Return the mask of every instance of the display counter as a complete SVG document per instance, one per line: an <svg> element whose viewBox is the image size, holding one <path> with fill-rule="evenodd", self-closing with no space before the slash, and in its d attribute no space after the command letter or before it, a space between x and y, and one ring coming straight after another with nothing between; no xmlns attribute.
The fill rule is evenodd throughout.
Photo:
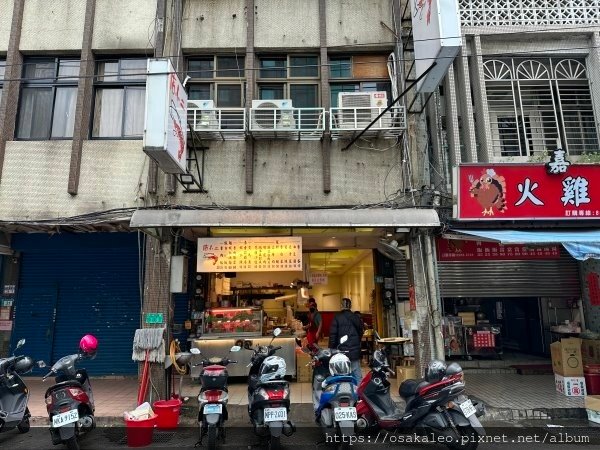
<svg viewBox="0 0 600 450"><path fill-rule="evenodd" d="M192 364L197 364L199 360L212 357L224 357L228 355L232 359L238 361L236 364L232 364L226 367L230 376L247 376L249 369L247 366L250 362L253 352L242 348L239 352L230 354L229 351L232 346L236 345L236 341L247 339L252 341L252 346L261 345L267 346L271 341L272 336L264 336L250 337L237 335L228 337L222 336L204 336L200 338L191 339L191 346L197 348L201 351L202 355L193 356ZM286 375L296 376L296 359L295 352L296 342L295 337L285 337L279 336L273 341L273 345L283 347L277 351L276 356L282 357L286 363ZM200 366L191 368L191 378L198 379L201 370Z"/></svg>
<svg viewBox="0 0 600 450"><path fill-rule="evenodd" d="M262 310L259 308L246 307L248 308L212 308L208 309L203 313L202 322L202 331L203 337L212 337L216 338L223 337L234 337L262 336Z"/></svg>

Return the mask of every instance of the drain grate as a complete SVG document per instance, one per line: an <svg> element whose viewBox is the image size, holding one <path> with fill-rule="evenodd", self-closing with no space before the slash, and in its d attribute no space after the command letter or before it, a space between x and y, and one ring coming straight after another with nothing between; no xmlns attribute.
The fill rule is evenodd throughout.
<svg viewBox="0 0 600 450"><path fill-rule="evenodd" d="M109 441L116 444L123 445L127 445L127 440L126 429L122 428L107 428L104 430L104 434ZM153 437L152 439L153 443L159 443L163 444L168 443L174 438L176 433L174 432L161 431L155 430L153 433Z"/></svg>
<svg viewBox="0 0 600 450"><path fill-rule="evenodd" d="M176 432L155 431L154 430L153 437L153 442L158 443L167 443L171 441L175 436Z"/></svg>

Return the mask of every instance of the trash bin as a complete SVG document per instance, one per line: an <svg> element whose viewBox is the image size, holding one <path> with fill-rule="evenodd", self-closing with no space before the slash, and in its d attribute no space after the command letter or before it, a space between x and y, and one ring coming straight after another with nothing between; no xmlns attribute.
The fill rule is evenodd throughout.
<svg viewBox="0 0 600 450"><path fill-rule="evenodd" d="M125 417L127 437L127 445L130 447L141 447L149 445L152 443L153 434L153 430L156 423L157 415L155 414L148 419L138 420L130 420Z"/></svg>
<svg viewBox="0 0 600 450"><path fill-rule="evenodd" d="M156 423L158 428L163 430L168 429L173 429L177 428L182 401L178 399L172 399L170 400L164 400L153 402L153 411L158 415Z"/></svg>
<svg viewBox="0 0 600 450"><path fill-rule="evenodd" d="M600 395L600 364L590 364L584 366L584 375L586 386L586 391L587 395Z"/></svg>

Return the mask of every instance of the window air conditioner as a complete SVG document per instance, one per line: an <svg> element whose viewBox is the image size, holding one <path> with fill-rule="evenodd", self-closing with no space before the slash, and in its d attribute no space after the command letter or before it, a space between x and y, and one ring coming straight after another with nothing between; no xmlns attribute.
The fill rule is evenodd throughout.
<svg viewBox="0 0 600 450"><path fill-rule="evenodd" d="M342 92L338 93L338 104L340 108L353 108L351 109L344 109L338 110L338 122L340 128L364 128L378 116L388 104L387 99L387 93L384 91L375 91L373 92ZM382 119L386 119L385 115Z"/></svg>
<svg viewBox="0 0 600 450"><path fill-rule="evenodd" d="M295 122L293 109L291 100L286 99L284 100L252 100L252 107L253 111L252 116L252 129L277 130L293 129L296 127Z"/></svg>
<svg viewBox="0 0 600 450"><path fill-rule="evenodd" d="M192 122L194 129L214 129L218 128L218 121L213 100L188 100L188 122ZM194 111L195 113L195 120L194 117Z"/></svg>

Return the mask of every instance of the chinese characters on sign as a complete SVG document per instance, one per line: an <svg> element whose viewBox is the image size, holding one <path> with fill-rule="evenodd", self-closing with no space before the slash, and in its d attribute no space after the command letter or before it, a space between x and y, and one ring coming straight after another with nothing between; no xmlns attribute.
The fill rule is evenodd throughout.
<svg viewBox="0 0 600 450"><path fill-rule="evenodd" d="M321 284L324 285L328 284L328 276L326 272L311 272L310 275L310 284L313 285Z"/></svg>
<svg viewBox="0 0 600 450"><path fill-rule="evenodd" d="M557 149L552 153L550 162L546 163L545 167L548 174L562 174L566 173L568 168L571 164L571 162L565 159L565 151L561 149Z"/></svg>
<svg viewBox="0 0 600 450"><path fill-rule="evenodd" d="M519 244L504 245L492 242L487 242L467 240L438 239L437 243L438 257L438 261L481 260L520 260L543 259L558 259L560 256L560 246L556 245L551 245L537 246L533 247Z"/></svg>
<svg viewBox="0 0 600 450"><path fill-rule="evenodd" d="M458 170L457 185L458 205L456 218L466 220L472 219L503 220L526 219L593 219L600 220L600 166L588 164L571 164L567 161L556 156L550 164L477 164L459 165Z"/></svg>
<svg viewBox="0 0 600 450"><path fill-rule="evenodd" d="M302 237L254 237L252 238L198 238L198 251L197 272L252 272L275 271L302 271Z"/></svg>

